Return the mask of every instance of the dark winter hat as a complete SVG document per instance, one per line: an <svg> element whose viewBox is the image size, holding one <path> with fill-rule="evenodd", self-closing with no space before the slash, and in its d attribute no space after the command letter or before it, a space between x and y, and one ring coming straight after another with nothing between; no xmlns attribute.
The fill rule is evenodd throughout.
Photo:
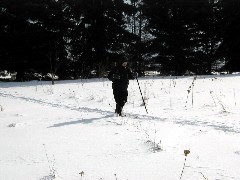
<svg viewBox="0 0 240 180"><path fill-rule="evenodd" d="M126 58L122 58L118 60L117 63L118 65L122 65L124 62L128 62Z"/></svg>

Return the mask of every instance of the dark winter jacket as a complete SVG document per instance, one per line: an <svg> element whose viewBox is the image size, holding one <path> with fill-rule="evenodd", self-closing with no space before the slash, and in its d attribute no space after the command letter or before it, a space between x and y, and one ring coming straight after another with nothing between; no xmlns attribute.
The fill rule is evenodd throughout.
<svg viewBox="0 0 240 180"><path fill-rule="evenodd" d="M123 91L127 90L129 82L129 79L134 79L133 73L131 71L127 66L126 68L120 65L115 67L110 71L110 73L108 75L108 79L112 81L113 83L113 89L118 88L119 90L123 90Z"/></svg>

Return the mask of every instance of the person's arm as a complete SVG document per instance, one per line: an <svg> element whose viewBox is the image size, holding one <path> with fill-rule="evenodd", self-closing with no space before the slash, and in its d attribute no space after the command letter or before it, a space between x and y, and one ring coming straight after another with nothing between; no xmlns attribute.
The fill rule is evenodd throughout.
<svg viewBox="0 0 240 180"><path fill-rule="evenodd" d="M109 72L108 77L108 79L111 81L113 81L113 69Z"/></svg>
<svg viewBox="0 0 240 180"><path fill-rule="evenodd" d="M118 80L120 79L120 76L118 74L118 70L115 68L113 68L108 75L108 79L111 81Z"/></svg>
<svg viewBox="0 0 240 180"><path fill-rule="evenodd" d="M128 79L135 79L136 77L133 72L132 72L130 68L127 69L128 73Z"/></svg>

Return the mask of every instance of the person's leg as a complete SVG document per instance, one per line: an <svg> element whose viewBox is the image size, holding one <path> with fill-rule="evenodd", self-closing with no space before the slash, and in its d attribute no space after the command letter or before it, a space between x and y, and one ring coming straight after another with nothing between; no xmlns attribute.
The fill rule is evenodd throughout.
<svg viewBox="0 0 240 180"><path fill-rule="evenodd" d="M118 103L116 103L116 106L115 113L118 113L119 110L119 106L120 107Z"/></svg>
<svg viewBox="0 0 240 180"><path fill-rule="evenodd" d="M117 113L121 116L122 115L122 111L123 107L127 101L127 98L128 94L127 90L122 90L124 91L119 91L118 94L118 109Z"/></svg>
<svg viewBox="0 0 240 180"><path fill-rule="evenodd" d="M119 89L118 88L113 86L113 93L116 104L115 114L116 112L118 115L119 111L119 106L120 108L119 104L119 100L120 102L119 97Z"/></svg>

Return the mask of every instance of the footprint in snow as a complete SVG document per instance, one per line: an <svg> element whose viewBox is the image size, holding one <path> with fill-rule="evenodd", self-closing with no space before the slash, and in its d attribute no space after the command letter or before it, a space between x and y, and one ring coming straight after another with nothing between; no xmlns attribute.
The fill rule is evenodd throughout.
<svg viewBox="0 0 240 180"><path fill-rule="evenodd" d="M9 127L16 127L25 125L27 123L12 123L7 126Z"/></svg>
<svg viewBox="0 0 240 180"><path fill-rule="evenodd" d="M234 153L238 155L240 155L240 151L235 151Z"/></svg>
<svg viewBox="0 0 240 180"><path fill-rule="evenodd" d="M14 114L14 116L21 117L25 116L22 114Z"/></svg>
<svg viewBox="0 0 240 180"><path fill-rule="evenodd" d="M16 127L16 123L12 123L7 126L9 127Z"/></svg>

